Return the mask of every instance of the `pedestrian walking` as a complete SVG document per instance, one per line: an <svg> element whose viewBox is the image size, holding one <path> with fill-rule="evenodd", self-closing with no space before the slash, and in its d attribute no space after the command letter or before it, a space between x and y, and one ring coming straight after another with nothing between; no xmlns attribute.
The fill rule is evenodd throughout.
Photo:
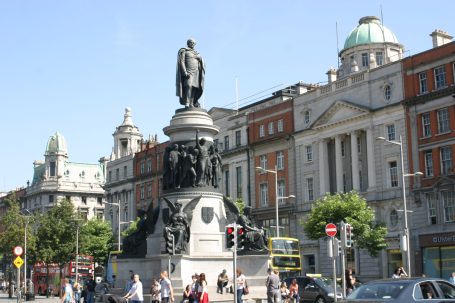
<svg viewBox="0 0 455 303"><path fill-rule="evenodd" d="M168 277L168 272L166 271L162 271L160 275L161 281L160 279L161 291L161 297L162 303L165 303L174 302L174 294L172 284Z"/></svg>
<svg viewBox="0 0 455 303"><path fill-rule="evenodd" d="M280 289L280 282L278 274L278 271L272 271L270 268L268 272L269 274L266 281L267 293L267 302L270 303L280 303L281 301L280 296L281 298Z"/></svg>
<svg viewBox="0 0 455 303"><path fill-rule="evenodd" d="M96 283L94 279L92 278L90 278L90 279L86 281L86 298L87 302L84 301L84 303L94 303L95 291Z"/></svg>
<svg viewBox="0 0 455 303"><path fill-rule="evenodd" d="M144 301L143 294L143 288L142 283L138 274L134 274L133 279L133 283L131 288L128 293L123 297L126 299L131 299L131 303L141 303Z"/></svg>
<svg viewBox="0 0 455 303"><path fill-rule="evenodd" d="M245 287L246 279L242 272L243 271L239 268L237 268L236 271L236 276L237 290L236 288L237 296L237 303L242 303L242 299L244 287Z"/></svg>
<svg viewBox="0 0 455 303"><path fill-rule="evenodd" d="M209 303L208 289L207 284L206 278L204 273L199 274L198 293L199 303Z"/></svg>
<svg viewBox="0 0 455 303"><path fill-rule="evenodd" d="M451 276L449 278L449 282L455 285L455 272L452 272Z"/></svg>
<svg viewBox="0 0 455 303"><path fill-rule="evenodd" d="M191 294L191 285L188 284L185 289L183 293L182 303L189 303L190 298Z"/></svg>
<svg viewBox="0 0 455 303"><path fill-rule="evenodd" d="M76 303L80 303L82 287L78 281L77 279L73 285L73 289L75 301Z"/></svg>
<svg viewBox="0 0 455 303"><path fill-rule="evenodd" d="M192 303L198 303L198 301L199 301L197 296L198 286L198 280L199 278L197 273L195 273L192 277L191 292L189 302Z"/></svg>
<svg viewBox="0 0 455 303"><path fill-rule="evenodd" d="M74 299L73 287L72 286L67 278L66 278L64 279L63 279L61 284L62 292L61 299L61 303L72 303Z"/></svg>
<svg viewBox="0 0 455 303"><path fill-rule="evenodd" d="M151 298L152 303L160 303L161 301L161 286L157 279L154 278L152 281L150 290Z"/></svg>

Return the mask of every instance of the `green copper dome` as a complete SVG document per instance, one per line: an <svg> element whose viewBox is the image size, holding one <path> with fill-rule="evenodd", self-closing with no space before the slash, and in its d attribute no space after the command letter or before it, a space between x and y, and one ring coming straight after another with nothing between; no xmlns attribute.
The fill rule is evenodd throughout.
<svg viewBox="0 0 455 303"><path fill-rule="evenodd" d="M55 134L50 137L47 143L45 154L46 155L56 154L60 154L67 155L67 148L66 141L62 134L58 132L55 133Z"/></svg>
<svg viewBox="0 0 455 303"><path fill-rule="evenodd" d="M356 28L351 31L346 40L344 45L344 49L351 48L355 46L360 45L375 43L394 43L399 44L398 40L392 31L382 25L379 18L374 16L368 16L360 19L359 24Z"/></svg>

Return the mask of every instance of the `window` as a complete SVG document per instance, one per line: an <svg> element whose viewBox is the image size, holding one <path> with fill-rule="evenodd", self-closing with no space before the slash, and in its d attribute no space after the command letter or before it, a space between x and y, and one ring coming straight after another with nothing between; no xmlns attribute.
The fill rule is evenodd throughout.
<svg viewBox="0 0 455 303"><path fill-rule="evenodd" d="M268 185L266 183L262 183L261 185L260 183L260 202L261 206L267 206L268 204Z"/></svg>
<svg viewBox="0 0 455 303"><path fill-rule="evenodd" d="M380 66L384 64L383 59L383 52L376 52L376 60L377 66Z"/></svg>
<svg viewBox="0 0 455 303"><path fill-rule="evenodd" d="M428 92L427 79L427 77L426 72L422 72L418 74L419 80L419 94L423 94Z"/></svg>
<svg viewBox="0 0 455 303"><path fill-rule="evenodd" d="M259 161L260 159L260 167L265 170L266 168L267 170L267 156L265 155L261 155Z"/></svg>
<svg viewBox="0 0 455 303"><path fill-rule="evenodd" d="M145 198L145 186L142 184L140 187L140 198L141 200Z"/></svg>
<svg viewBox="0 0 455 303"><path fill-rule="evenodd" d="M433 165L432 150L430 150L424 152L425 162L425 175L428 177L433 176Z"/></svg>
<svg viewBox="0 0 455 303"><path fill-rule="evenodd" d="M276 153L276 157L277 169L279 170L283 170L285 166L284 161L284 155L283 151L279 151Z"/></svg>
<svg viewBox="0 0 455 303"><path fill-rule="evenodd" d="M86 196L82 196L81 199L83 204L86 205L87 205L87 197Z"/></svg>
<svg viewBox="0 0 455 303"><path fill-rule="evenodd" d="M104 212L103 211L99 211L96 213L96 217L98 220L102 220L104 216Z"/></svg>
<svg viewBox="0 0 455 303"><path fill-rule="evenodd" d="M225 150L229 150L229 136L225 136L224 139L224 148Z"/></svg>
<svg viewBox="0 0 455 303"><path fill-rule="evenodd" d="M363 53L361 54L362 58L362 67L368 67L369 65L369 60L368 53Z"/></svg>
<svg viewBox="0 0 455 303"><path fill-rule="evenodd" d="M428 210L429 223L432 224L437 224L437 214L436 205L433 193L426 193L425 196L427 202Z"/></svg>
<svg viewBox="0 0 455 303"><path fill-rule="evenodd" d="M314 199L314 193L313 182L313 178L311 177L306 179L307 191L307 195L308 201L313 201Z"/></svg>
<svg viewBox="0 0 455 303"><path fill-rule="evenodd" d="M49 172L51 177L54 177L56 174L56 163L55 161L51 161L50 163Z"/></svg>
<svg viewBox="0 0 455 303"><path fill-rule="evenodd" d="M145 162L143 159L140 164L140 174L144 174L145 172Z"/></svg>
<svg viewBox="0 0 455 303"><path fill-rule="evenodd" d="M393 124L389 125L387 125L387 137L389 141L395 141L396 137L395 130L395 125Z"/></svg>
<svg viewBox="0 0 455 303"><path fill-rule="evenodd" d="M149 159L147 161L147 171L148 173L152 172L152 161L153 160Z"/></svg>
<svg viewBox="0 0 455 303"><path fill-rule="evenodd" d="M441 193L441 197L444 210L444 216L445 222L451 222L455 221L455 201L454 196L455 196L453 191L442 191Z"/></svg>
<svg viewBox="0 0 455 303"><path fill-rule="evenodd" d="M390 186L393 187L398 187L398 172L397 163L396 161L393 161L389 162L389 168L390 182Z"/></svg>
<svg viewBox="0 0 455 303"><path fill-rule="evenodd" d="M260 125L259 128L259 137L261 137L261 138L265 136L265 134L264 125Z"/></svg>
<svg viewBox="0 0 455 303"><path fill-rule="evenodd" d="M213 144L215 147L218 147L219 139L214 139Z"/></svg>
<svg viewBox="0 0 455 303"><path fill-rule="evenodd" d="M229 170L226 170L224 174L225 188L225 192L226 196L230 197L230 180L229 176L230 178Z"/></svg>
<svg viewBox="0 0 455 303"><path fill-rule="evenodd" d="M343 158L345 155L345 143L342 139L341 144L341 154Z"/></svg>
<svg viewBox="0 0 455 303"><path fill-rule="evenodd" d="M127 177L127 166L124 166L123 169L123 178L126 179Z"/></svg>
<svg viewBox="0 0 455 303"><path fill-rule="evenodd" d="M97 203L98 205L102 205L103 204L102 197L97 197Z"/></svg>
<svg viewBox="0 0 455 303"><path fill-rule="evenodd" d="M112 180L112 171L109 171L108 176L108 181L111 182Z"/></svg>
<svg viewBox="0 0 455 303"><path fill-rule="evenodd" d="M441 157L441 170L442 174L447 174L451 172L452 172L452 155L451 146L446 146L448 147L441 147L440 151Z"/></svg>
<svg viewBox="0 0 455 303"><path fill-rule="evenodd" d="M305 124L309 124L310 122L310 111L305 111L304 116L304 120Z"/></svg>
<svg viewBox="0 0 455 303"><path fill-rule="evenodd" d="M283 127L283 119L279 119L281 120L278 120L277 125L277 131L279 132L283 132L284 128Z"/></svg>
<svg viewBox="0 0 455 303"><path fill-rule="evenodd" d="M278 203L280 204L284 204L285 202L286 193L285 182L284 180L280 180L277 182L278 192Z"/></svg>
<svg viewBox="0 0 455 303"><path fill-rule="evenodd" d="M395 209L392 209L391 213L390 211L390 224L393 228L394 227L397 225L398 221L398 214L396 210Z"/></svg>
<svg viewBox="0 0 455 303"><path fill-rule="evenodd" d="M65 198L66 201L71 202L71 196L70 195L66 195Z"/></svg>
<svg viewBox="0 0 455 303"><path fill-rule="evenodd" d="M236 147L240 146L241 144L241 131L239 130L235 132L235 143Z"/></svg>
<svg viewBox="0 0 455 303"><path fill-rule="evenodd" d="M357 149L359 155L361 152L361 142L360 137L357 137Z"/></svg>
<svg viewBox="0 0 455 303"><path fill-rule="evenodd" d="M438 132L439 134L446 133L450 131L449 124L449 119L448 108L444 108L437 111L438 127Z"/></svg>
<svg viewBox="0 0 455 303"><path fill-rule="evenodd" d="M147 198L151 198L152 196L152 183L149 183L147 186Z"/></svg>
<svg viewBox="0 0 455 303"><path fill-rule="evenodd" d="M446 79L445 66L439 66L434 69L435 83L435 88L437 89L441 89L447 86Z"/></svg>
<svg viewBox="0 0 455 303"><path fill-rule="evenodd" d="M384 88L384 99L386 102L390 101L392 92L391 86L389 85L385 85Z"/></svg>
<svg viewBox="0 0 455 303"><path fill-rule="evenodd" d="M313 152L312 145L309 145L305 147L306 151L306 161L308 162L312 162L313 160Z"/></svg>
<svg viewBox="0 0 455 303"><path fill-rule="evenodd" d="M347 191L347 183L346 174L347 173L343 172L343 192L346 193Z"/></svg>
<svg viewBox="0 0 455 303"><path fill-rule="evenodd" d="M243 195L242 180L242 167L236 167L236 179L237 199L241 199Z"/></svg>
<svg viewBox="0 0 455 303"><path fill-rule="evenodd" d="M49 204L54 203L54 195L49 195L48 200Z"/></svg>
<svg viewBox="0 0 455 303"><path fill-rule="evenodd" d="M423 113L422 116L422 125L423 137L427 137L431 136L430 116L430 113Z"/></svg>
<svg viewBox="0 0 455 303"><path fill-rule="evenodd" d="M274 134L274 124L273 122L269 122L268 125L268 134L270 135Z"/></svg>
<svg viewBox="0 0 455 303"><path fill-rule="evenodd" d="M119 181L119 168L117 168L116 171L116 181Z"/></svg>

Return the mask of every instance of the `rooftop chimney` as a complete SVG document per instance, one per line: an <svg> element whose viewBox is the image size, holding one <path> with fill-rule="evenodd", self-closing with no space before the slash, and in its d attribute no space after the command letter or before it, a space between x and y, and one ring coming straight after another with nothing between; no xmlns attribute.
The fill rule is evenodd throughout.
<svg viewBox="0 0 455 303"><path fill-rule="evenodd" d="M337 74L335 69L334 68L330 68L326 74L328 77L328 83L331 83L337 80Z"/></svg>
<svg viewBox="0 0 455 303"><path fill-rule="evenodd" d="M437 29L430 34L430 35L432 38L433 48L435 48L451 42L453 38L452 36L451 36L446 32L442 30L438 29Z"/></svg>

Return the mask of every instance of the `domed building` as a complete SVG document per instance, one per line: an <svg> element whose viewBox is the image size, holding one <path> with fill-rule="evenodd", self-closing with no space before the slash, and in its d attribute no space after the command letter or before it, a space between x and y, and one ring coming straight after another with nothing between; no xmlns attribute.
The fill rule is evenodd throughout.
<svg viewBox="0 0 455 303"><path fill-rule="evenodd" d="M361 18L357 27L354 28L346 38L343 48L339 54L341 65L338 71L338 77L346 76L353 73L378 67L388 63L402 59L403 47L399 42L397 38L393 32L382 24L379 18L374 16L367 16Z"/></svg>
<svg viewBox="0 0 455 303"><path fill-rule="evenodd" d="M45 158L43 161L38 160L34 162L34 173L31 185L29 182L26 192L26 203L25 207L29 210L45 211L60 201L66 199L72 202L76 210L85 218L90 219L94 217L103 218L104 208L104 190L102 187L105 182L105 164L102 158L98 164L77 163L68 161L68 150L66 141L63 135L57 132L49 137L44 154Z"/></svg>

